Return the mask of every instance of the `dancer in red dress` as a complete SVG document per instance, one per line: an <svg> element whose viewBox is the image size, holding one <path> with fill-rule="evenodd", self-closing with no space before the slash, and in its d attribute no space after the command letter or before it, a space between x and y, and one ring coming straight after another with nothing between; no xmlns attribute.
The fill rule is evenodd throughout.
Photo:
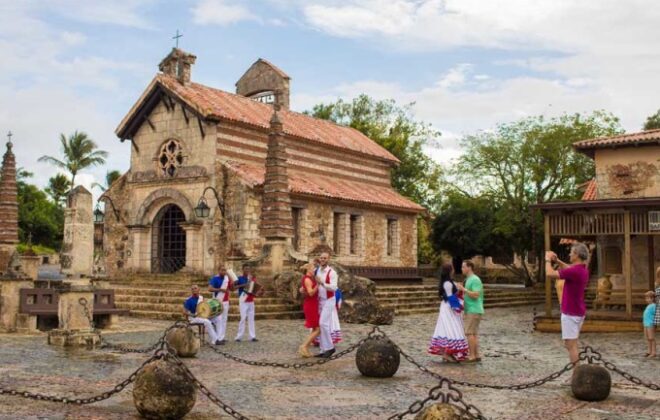
<svg viewBox="0 0 660 420"><path fill-rule="evenodd" d="M303 267L305 273L301 282L300 292L304 296L304 300L302 306L305 318L305 327L312 330L310 334L305 341L299 348L299 354L303 357L312 357L313 355L309 350L309 346L320 333L319 322L319 303L317 295L318 293L318 286L314 278L314 264L308 264Z"/></svg>

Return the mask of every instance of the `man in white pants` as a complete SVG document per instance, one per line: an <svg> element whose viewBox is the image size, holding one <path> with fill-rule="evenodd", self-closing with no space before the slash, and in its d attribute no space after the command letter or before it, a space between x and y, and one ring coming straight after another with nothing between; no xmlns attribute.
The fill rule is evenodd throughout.
<svg viewBox="0 0 660 420"><path fill-rule="evenodd" d="M335 270L328 265L329 259L329 254L325 252L319 256L319 266L316 271L315 276L316 281L319 286L318 291L320 318L320 353L316 357L328 358L336 351L333 343L331 334L332 330L332 315L336 305L335 292L338 286L338 276Z"/></svg>
<svg viewBox="0 0 660 420"><path fill-rule="evenodd" d="M232 270L228 270L223 266L221 266L218 275L212 277L209 282L208 290L213 293L214 298L221 302L223 309L219 322L216 326L216 332L220 345L225 345L225 336L227 324L229 308L229 300L230 292L236 279L235 275Z"/></svg>
<svg viewBox="0 0 660 420"><path fill-rule="evenodd" d="M204 324L208 336L210 344L220 344L215 330L220 322L220 316L214 316L211 320L199 317L196 316L197 305L204 300L200 293L200 289L197 285L191 286L191 296L184 301L184 314L188 316L190 324Z"/></svg>
<svg viewBox="0 0 660 420"><path fill-rule="evenodd" d="M238 277L238 280L235 285L238 290L239 302L240 318L237 335L234 341L240 341L245 331L245 325L247 319L250 340L254 342L258 341L256 337L255 324L255 311L254 294L248 292L249 283L257 281L251 273L250 267L244 264L243 269L243 275Z"/></svg>

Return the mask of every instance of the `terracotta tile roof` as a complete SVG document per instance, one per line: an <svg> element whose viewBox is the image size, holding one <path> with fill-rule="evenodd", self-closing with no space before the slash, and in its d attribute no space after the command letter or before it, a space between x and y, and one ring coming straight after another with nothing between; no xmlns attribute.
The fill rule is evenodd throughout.
<svg viewBox="0 0 660 420"><path fill-rule="evenodd" d="M608 137L604 137L580 141L573 144L574 148L581 151L600 148L617 147L625 145L652 144L660 144L660 129L654 129L656 130L651 130Z"/></svg>
<svg viewBox="0 0 660 420"><path fill-rule="evenodd" d="M303 174L290 170L288 172L290 192L300 194L364 203L376 206L396 208L409 211L422 212L424 208L401 195L390 187L373 185L356 181L351 181L314 174L307 173ZM234 172L248 185L252 187L260 186L264 184L265 167L232 161L224 161L225 165Z"/></svg>
<svg viewBox="0 0 660 420"><path fill-rule="evenodd" d="M596 180L592 179L589 181L582 185L586 186L586 187L582 196L581 200L584 201L596 200L597 198L597 187Z"/></svg>
<svg viewBox="0 0 660 420"><path fill-rule="evenodd" d="M173 77L163 74L158 74L155 80L196 110L205 118L213 118L239 122L262 128L269 128L269 122L272 116L273 110L272 106L241 96L195 83L191 83L184 86ZM286 110L280 110L279 115L284 127L284 132L289 135L372 156L394 163L399 163L398 158L357 130L303 114ZM122 125L117 131L121 131Z"/></svg>

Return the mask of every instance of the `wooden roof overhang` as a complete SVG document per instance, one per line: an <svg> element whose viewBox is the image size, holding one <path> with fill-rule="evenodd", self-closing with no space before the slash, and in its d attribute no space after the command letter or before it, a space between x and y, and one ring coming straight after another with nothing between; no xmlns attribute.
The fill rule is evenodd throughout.
<svg viewBox="0 0 660 420"><path fill-rule="evenodd" d="M202 137L206 136L205 135L202 122L218 122L219 118L204 115L199 111L192 107L185 101L161 83L155 80L122 121L116 131L116 135L119 137L121 142L128 140L132 142L134 147L139 153L139 150L133 141L133 137L145 121L154 129L153 123L149 120L149 116L155 107L162 101L168 110L174 109L176 103L180 104L186 123L190 123L191 119L196 118Z"/></svg>

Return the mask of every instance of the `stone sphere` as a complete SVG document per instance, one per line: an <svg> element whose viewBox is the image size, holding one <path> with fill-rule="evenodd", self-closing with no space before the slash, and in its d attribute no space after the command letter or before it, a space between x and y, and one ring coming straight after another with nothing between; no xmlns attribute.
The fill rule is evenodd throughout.
<svg viewBox="0 0 660 420"><path fill-rule="evenodd" d="M609 371L602 366L589 364L578 365L575 369L572 379L571 388L576 399L584 401L601 401L606 399L609 395L611 388L611 377Z"/></svg>
<svg viewBox="0 0 660 420"><path fill-rule="evenodd" d="M456 420L460 418L453 406L449 404L445 403L437 403L427 407L421 411L415 416L415 420Z"/></svg>
<svg viewBox="0 0 660 420"><path fill-rule="evenodd" d="M183 326L174 328L167 333L166 340L169 345L176 350L178 357L194 357L200 348L201 343L201 339L195 336L195 334L191 328Z"/></svg>
<svg viewBox="0 0 660 420"><path fill-rule="evenodd" d="M185 374L184 370L176 364L160 359L148 363L138 374L133 389L133 402L140 415L147 419L161 419L171 420L183 418L193 407L196 401L196 387Z"/></svg>
<svg viewBox="0 0 660 420"><path fill-rule="evenodd" d="M368 377L378 377L380 378L391 377L397 372L400 362L400 355L394 344L389 340L385 338L372 338L365 341L358 349L356 355L356 365L361 374Z"/></svg>

